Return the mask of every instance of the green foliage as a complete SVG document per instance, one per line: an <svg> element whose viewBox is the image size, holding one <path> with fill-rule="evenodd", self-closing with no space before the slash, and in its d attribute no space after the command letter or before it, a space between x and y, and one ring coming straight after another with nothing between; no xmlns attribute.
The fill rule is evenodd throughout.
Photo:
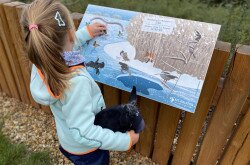
<svg viewBox="0 0 250 165"><path fill-rule="evenodd" d="M247 3L248 0L200 0L201 2L206 3L210 5L216 5L220 4L224 5L231 4L241 5L242 4Z"/></svg>
<svg viewBox="0 0 250 165"><path fill-rule="evenodd" d="M28 159L23 163L21 164L24 165L48 165L52 164L50 159L49 157L49 153L45 152L40 152L42 153L32 153L29 158L30 159Z"/></svg>
<svg viewBox="0 0 250 165"><path fill-rule="evenodd" d="M6 138L1 131L2 125L0 122L0 164L3 165L50 165L51 163L51 161L48 153L43 152L39 153L32 153L27 150L26 146L25 146L22 144L12 144L9 139Z"/></svg>
<svg viewBox="0 0 250 165"><path fill-rule="evenodd" d="M232 43L237 43L250 44L250 6L248 0L61 0L72 12L77 12L84 13L85 10L88 4L93 4L106 6L124 9L167 16L192 20L205 22L218 24L222 25L221 32L219 38L219 40Z"/></svg>

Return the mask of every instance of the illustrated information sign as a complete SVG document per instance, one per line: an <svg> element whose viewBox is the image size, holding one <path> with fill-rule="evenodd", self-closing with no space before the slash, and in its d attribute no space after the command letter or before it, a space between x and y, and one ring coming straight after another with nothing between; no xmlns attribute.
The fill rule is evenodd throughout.
<svg viewBox="0 0 250 165"><path fill-rule="evenodd" d="M95 38L85 43L82 43L82 53L85 58L85 64L92 77L97 81L130 92L133 86L137 86L138 95L181 109L190 112L194 113L198 102L203 85L221 26L219 25L175 18L123 10L93 5L89 5L85 13L79 28L97 22L105 24L107 28L106 34Z"/></svg>

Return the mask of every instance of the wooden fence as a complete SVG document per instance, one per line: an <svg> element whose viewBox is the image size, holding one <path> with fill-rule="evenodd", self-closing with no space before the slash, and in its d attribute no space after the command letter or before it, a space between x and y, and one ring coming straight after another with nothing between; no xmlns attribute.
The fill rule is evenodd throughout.
<svg viewBox="0 0 250 165"><path fill-rule="evenodd" d="M139 98L139 105L146 123L146 129L140 136L140 140L134 149L143 155L151 158L156 162L160 164L185 165L192 163L200 165L212 165L217 163L225 165L232 164L246 165L250 163L250 110L249 112L250 99L249 95L250 89L250 46L238 45L238 49L230 67L230 71L226 78L221 78L222 73L230 52L230 44L218 41L216 45L208 72L197 108L194 114L188 113L184 113L180 110L142 97ZM41 106L34 102L29 91L30 72L29 63L25 62L23 58L26 52L19 22L21 11L25 4L20 2L10 2L10 0L0 0L0 92L4 92L9 96L17 99L23 102L44 110L50 112L48 107ZM125 102L128 100L129 93L101 84L99 84L104 96L106 102L108 106ZM77 28L83 15L76 13L71 14ZM212 112L212 116L208 121L207 116L211 116ZM212 106L214 110L209 112ZM207 131L202 131L205 127Z"/></svg>

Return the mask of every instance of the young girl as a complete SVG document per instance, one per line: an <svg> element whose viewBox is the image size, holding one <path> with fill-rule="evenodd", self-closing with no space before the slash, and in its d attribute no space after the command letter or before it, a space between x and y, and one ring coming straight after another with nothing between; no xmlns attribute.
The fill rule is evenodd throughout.
<svg viewBox="0 0 250 165"><path fill-rule="evenodd" d="M78 43L82 43L95 37L102 34L107 28L101 24L92 24L74 33L74 26L67 8L58 1L54 0L36 0L27 7L23 13L21 22L25 33L29 60L33 63L31 77L30 87L31 93L36 102L45 105L49 105L54 116L58 136L60 145L60 151L75 164L80 165L80 164L103 165L109 164L109 150L125 151L130 149L138 140L139 136L132 131L125 133L116 132L94 125L95 114L105 107L103 97L98 86L89 74L84 66L82 55L77 51Z"/></svg>

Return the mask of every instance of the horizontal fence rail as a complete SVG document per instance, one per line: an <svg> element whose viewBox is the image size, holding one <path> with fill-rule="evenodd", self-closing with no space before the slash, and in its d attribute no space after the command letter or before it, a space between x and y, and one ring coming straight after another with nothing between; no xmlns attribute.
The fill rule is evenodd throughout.
<svg viewBox="0 0 250 165"><path fill-rule="evenodd" d="M150 158L157 163L164 165L168 164L177 165L187 165L191 163L206 165L219 163L224 165L233 164L247 165L250 161L250 138L249 134L250 130L249 94L250 90L250 46L240 46L231 65L230 72L227 77L221 77L229 55L231 44L218 41L215 48L205 81L197 108L195 114L185 113L178 109L139 96L138 102L142 115L145 120L146 126L145 130L141 133L139 141L134 148L139 153ZM24 43L22 31L19 22L23 8L28 5L20 2L12 2L9 0L0 0L0 81L0 91L27 104L40 108L48 113L51 113L49 108L35 103L31 96L29 87L30 75L30 64L25 60L26 50ZM129 93L106 85L98 83L104 97L107 106L128 102ZM72 18L77 29L83 16L84 15L77 13L72 13ZM202 129L205 122L208 126L207 131L203 131L204 137L202 143L200 140ZM212 105L214 109L213 114L208 122L206 118ZM198 140L201 147L197 150L197 146ZM191 161L195 152L195 162Z"/></svg>

